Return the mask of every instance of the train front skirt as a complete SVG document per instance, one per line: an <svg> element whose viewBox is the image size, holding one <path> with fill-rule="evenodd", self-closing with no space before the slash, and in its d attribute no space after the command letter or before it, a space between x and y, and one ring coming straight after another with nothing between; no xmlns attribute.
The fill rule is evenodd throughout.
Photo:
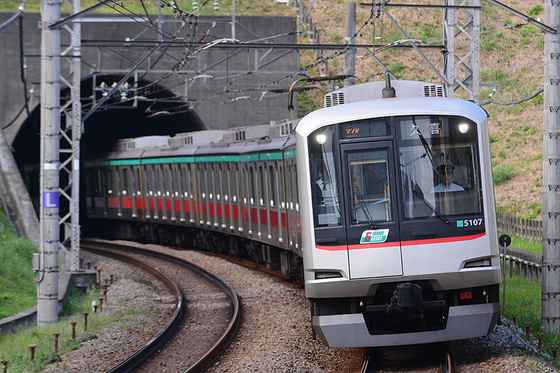
<svg viewBox="0 0 560 373"><path fill-rule="evenodd" d="M369 347L407 345L413 340L415 344L439 342L477 337L489 334L493 329L499 317L500 307L498 302L492 303L456 306L450 306L446 328L441 330L393 334L370 335L363 314L359 313L319 316L313 316L313 326L320 340L330 347Z"/></svg>

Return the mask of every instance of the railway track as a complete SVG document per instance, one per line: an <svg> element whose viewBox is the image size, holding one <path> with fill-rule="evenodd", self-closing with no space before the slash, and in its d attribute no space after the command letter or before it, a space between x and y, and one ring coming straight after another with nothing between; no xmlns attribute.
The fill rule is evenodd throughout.
<svg viewBox="0 0 560 373"><path fill-rule="evenodd" d="M165 254L139 248L103 243L83 242L82 249L86 251L129 263L149 272L165 284L176 300L175 312L160 333L141 348L107 372L152 371L160 365L172 366L178 370L190 373L203 371L213 361L235 336L241 320L241 310L238 296L232 288L218 277L200 267L179 258ZM208 334L204 334L191 326L203 323L212 323L208 329ZM191 348L184 345L184 341L189 341L196 345ZM165 268L166 275L162 273L161 268ZM147 264L147 260L154 265ZM205 293L200 295L201 290Z"/></svg>
<svg viewBox="0 0 560 373"><path fill-rule="evenodd" d="M360 373L375 373L379 372L388 373L403 373L407 372L424 373L456 373L456 366L448 343L443 344L436 344L413 346L406 346L394 348L386 348L364 349L363 358L363 362Z"/></svg>

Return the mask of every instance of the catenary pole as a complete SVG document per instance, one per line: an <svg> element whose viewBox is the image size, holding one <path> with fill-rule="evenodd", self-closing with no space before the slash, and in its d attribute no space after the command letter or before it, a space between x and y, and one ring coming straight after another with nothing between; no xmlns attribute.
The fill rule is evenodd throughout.
<svg viewBox="0 0 560 373"><path fill-rule="evenodd" d="M560 173L560 118L559 114L560 102L560 34L556 32L545 32L544 41L544 94L543 137L543 257L542 302L541 310L542 326L546 332L560 332L560 215ZM545 24L552 26L557 29L560 22L560 5L558 1L546 1L545 6Z"/></svg>
<svg viewBox="0 0 560 373"><path fill-rule="evenodd" d="M59 158L60 120L60 30L51 30L48 26L60 20L61 5L60 0L43 0L41 6L41 71L40 166L40 268L37 279L38 296L37 321L38 327L57 320L58 316L58 282L59 264L58 255L60 230L59 229Z"/></svg>
<svg viewBox="0 0 560 373"><path fill-rule="evenodd" d="M345 10L345 44L350 45L356 45L356 2L347 2ZM345 75L355 75L355 61L356 47L350 47L345 55L345 66L344 71ZM355 84L355 79L353 76L344 80L344 87L350 86Z"/></svg>

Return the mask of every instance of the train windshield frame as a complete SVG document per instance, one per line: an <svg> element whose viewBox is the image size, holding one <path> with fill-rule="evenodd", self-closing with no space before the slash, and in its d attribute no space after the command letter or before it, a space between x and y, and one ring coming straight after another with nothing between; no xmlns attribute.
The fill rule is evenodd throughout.
<svg viewBox="0 0 560 373"><path fill-rule="evenodd" d="M417 115L374 118L333 124L315 130L308 138L314 224L317 241L327 242L336 235L332 242L353 244L350 233L338 232L338 228L349 229L370 226L364 229L376 229L407 230L402 224L440 219L447 223L452 219L466 215L483 217L483 199L477 123L465 117L445 115ZM445 228L435 235L455 235L459 233ZM376 175L377 187L373 185L371 175ZM482 222L478 227L484 230Z"/></svg>

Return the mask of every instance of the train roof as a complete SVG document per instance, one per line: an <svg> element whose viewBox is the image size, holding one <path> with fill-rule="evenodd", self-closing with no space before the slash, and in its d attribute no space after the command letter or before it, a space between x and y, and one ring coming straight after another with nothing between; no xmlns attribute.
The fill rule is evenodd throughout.
<svg viewBox="0 0 560 373"><path fill-rule="evenodd" d="M420 96L417 89L411 93L406 91L405 87L423 87L423 82L412 82L420 84L406 84L402 85L396 84L396 97L388 98L379 98L367 100L367 95L360 100L337 105L317 110L307 115L301 120L296 129L297 134L305 137L316 129L326 125L346 122L368 118L395 116L428 115L452 115L463 116L481 123L487 117L487 113L479 106L469 101L454 98L432 97ZM359 86L339 89L344 93L352 92L352 96L357 92L364 92L369 89L380 90L386 85L382 82L372 82L376 84L366 83ZM399 94L400 89L404 90L403 94Z"/></svg>
<svg viewBox="0 0 560 373"><path fill-rule="evenodd" d="M211 130L182 133L172 136L151 136L128 139L122 139L115 143L111 152L102 156L102 158L117 159L130 159L176 157L219 154L241 154L265 152L272 150L281 150L288 146L295 146L293 131L300 119L295 120L287 120L263 125L234 128L227 130Z"/></svg>

